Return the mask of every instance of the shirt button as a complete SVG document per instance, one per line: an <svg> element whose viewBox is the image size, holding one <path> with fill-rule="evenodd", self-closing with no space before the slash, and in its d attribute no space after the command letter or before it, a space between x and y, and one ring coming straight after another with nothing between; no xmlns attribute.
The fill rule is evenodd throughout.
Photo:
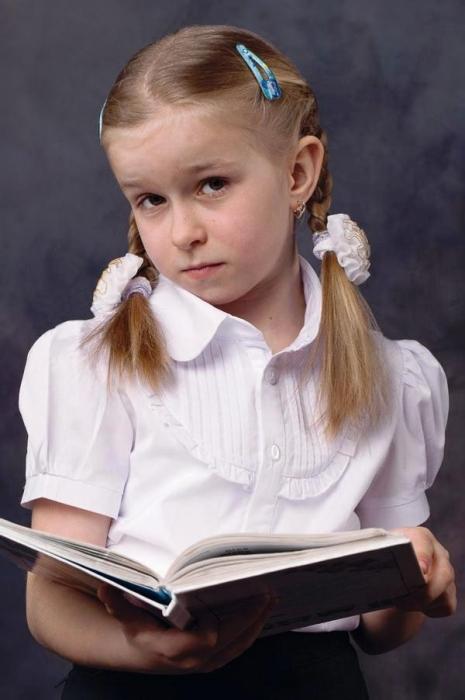
<svg viewBox="0 0 465 700"><path fill-rule="evenodd" d="M277 444L273 444L271 448L271 457L273 461L275 461L279 460L281 455L281 451L278 445Z"/></svg>
<svg viewBox="0 0 465 700"><path fill-rule="evenodd" d="M278 379L276 371L272 368L269 368L266 373L266 379L269 384L274 385L277 383Z"/></svg>

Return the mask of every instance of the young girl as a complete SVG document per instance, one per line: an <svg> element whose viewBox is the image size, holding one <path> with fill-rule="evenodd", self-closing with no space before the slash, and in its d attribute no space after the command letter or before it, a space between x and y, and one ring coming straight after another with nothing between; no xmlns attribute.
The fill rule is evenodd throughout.
<svg viewBox="0 0 465 700"><path fill-rule="evenodd" d="M38 576L28 576L27 621L36 641L75 663L62 691L65 698L189 697L197 690L205 697L368 698L351 638L367 653L380 653L402 644L417 632L426 616L450 615L455 609L454 573L447 552L428 529L419 526L430 515L425 494L441 465L448 408L447 378L434 356L415 340L390 341L381 334L357 287L368 278L370 248L363 232L346 214L330 214L331 190L326 136L319 124L316 98L289 58L254 33L230 26L188 26L137 52L119 75L101 112L100 139L115 176L130 205L129 253L111 262L97 286L92 307L95 319L63 323L41 336L29 353L19 401L28 432L27 477L22 503L32 509L35 528L109 547L139 560L163 573L179 551L201 538L225 532L312 533L376 526L399 530L411 538L428 585L409 609L391 608L258 639L273 600L245 605L242 614L220 624L207 613L191 631L169 629L111 588L100 586L98 599ZM305 214L314 237L314 253L321 261L321 280L296 249L295 222Z"/></svg>

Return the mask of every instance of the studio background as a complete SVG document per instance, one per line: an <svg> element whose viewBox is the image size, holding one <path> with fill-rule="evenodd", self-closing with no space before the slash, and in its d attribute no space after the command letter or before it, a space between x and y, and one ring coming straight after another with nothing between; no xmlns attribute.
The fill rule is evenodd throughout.
<svg viewBox="0 0 465 700"><path fill-rule="evenodd" d="M321 121L329 136L330 166L335 183L331 213L348 212L366 231L372 250L371 278L361 288L384 334L392 339L413 338L427 346L443 365L449 381L450 411L443 467L428 494L432 515L427 525L450 552L457 573L459 595L464 589L464 363L464 121L463 100L465 48L461 33L465 17L465 6L461 0L390 0L251 2L224 1L219 4L181 0L154 3L148 0L81 0L78 4L53 0L0 0L0 66L2 107L0 111L2 258L0 317L1 325L0 517L28 524L30 514L19 506L23 484L26 436L16 403L27 351L41 333L64 320L87 318L96 281L109 260L125 253L128 206L114 183L97 137L98 115L106 94L123 64L139 48L166 33L188 24L235 24L258 32L289 54L314 89L320 105ZM417 638L382 657L359 655L373 700L454 700L463 697L463 660L465 652L465 621L461 604L452 618L428 619ZM5 560L0 560L1 635L0 640L0 695L7 700L59 698L60 690L53 687L65 676L70 665L37 645L27 631L24 612L24 575ZM303 224L300 230L301 250L318 272L320 263L312 256L310 235Z"/></svg>

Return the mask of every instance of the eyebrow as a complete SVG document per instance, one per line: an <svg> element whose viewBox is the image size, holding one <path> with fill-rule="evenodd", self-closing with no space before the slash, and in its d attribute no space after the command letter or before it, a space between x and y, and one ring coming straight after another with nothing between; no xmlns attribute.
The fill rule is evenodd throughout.
<svg viewBox="0 0 465 700"><path fill-rule="evenodd" d="M218 159L209 162L201 163L196 163L186 166L183 168L187 173L192 174L220 167L230 167L236 165L236 161ZM122 181L120 184L121 187L126 189L137 188L141 186L141 182L137 178L133 178Z"/></svg>

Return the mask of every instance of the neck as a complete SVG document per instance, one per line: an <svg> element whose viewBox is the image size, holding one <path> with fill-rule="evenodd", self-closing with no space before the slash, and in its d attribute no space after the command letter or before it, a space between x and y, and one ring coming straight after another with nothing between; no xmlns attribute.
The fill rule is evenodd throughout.
<svg viewBox="0 0 465 700"><path fill-rule="evenodd" d="M268 280L260 288L251 291L245 303L241 300L221 307L226 312L244 319L261 331L270 349L273 354L288 346L297 336L303 326L306 307L298 255L296 249L286 271L281 269L275 277Z"/></svg>

